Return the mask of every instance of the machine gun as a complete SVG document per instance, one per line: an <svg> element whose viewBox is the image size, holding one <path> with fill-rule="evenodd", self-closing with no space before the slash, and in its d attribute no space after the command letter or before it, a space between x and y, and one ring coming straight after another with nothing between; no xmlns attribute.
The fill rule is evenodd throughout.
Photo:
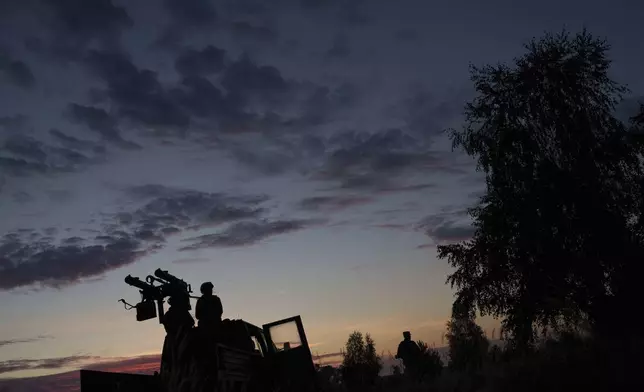
<svg viewBox="0 0 644 392"><path fill-rule="evenodd" d="M138 288L141 294L141 301L133 306L129 304L122 299L118 302L122 302L126 305L126 309L136 308L137 317L137 321L143 321L151 319L158 316L159 323L163 322L164 309L163 304L166 297L173 297L182 296L196 298L191 295L192 291L191 285L187 284L184 280L178 278L166 271L158 269L154 273L154 275L148 275L145 282L134 276L128 275L125 279L125 283L131 286ZM160 283L156 286L154 283Z"/></svg>

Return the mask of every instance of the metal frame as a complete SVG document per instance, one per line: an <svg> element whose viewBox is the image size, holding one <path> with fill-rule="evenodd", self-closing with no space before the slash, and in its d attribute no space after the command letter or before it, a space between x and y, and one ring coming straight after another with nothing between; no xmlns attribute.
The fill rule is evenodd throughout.
<svg viewBox="0 0 644 392"><path fill-rule="evenodd" d="M303 326L302 320L300 315L298 315L269 323L262 326L266 337L270 346L271 350L275 351L275 346L272 338L269 332L270 328L280 325L286 324L291 322L295 322L297 327L298 333L300 337L301 341L301 345L306 347L306 349L310 352L308 341Z"/></svg>

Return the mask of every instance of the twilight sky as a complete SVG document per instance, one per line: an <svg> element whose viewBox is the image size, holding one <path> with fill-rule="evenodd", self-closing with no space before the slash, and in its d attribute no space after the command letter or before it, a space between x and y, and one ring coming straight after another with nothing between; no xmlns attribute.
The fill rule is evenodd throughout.
<svg viewBox="0 0 644 392"><path fill-rule="evenodd" d="M453 291L444 284L450 268L436 257L435 244L466 239L472 234L464 209L473 204L484 187L471 159L451 150L443 130L461 124L461 109L472 93L467 64L505 62L522 53L522 44L545 31L586 28L613 43L614 77L640 96L644 93L642 37L644 7L640 1L545 1L313 0L0 0L0 379L0 390L69 390L77 387L70 374L25 380L93 365L146 370L157 363L164 330L154 319L140 324L117 300L138 301L138 291L122 282L127 274L143 277L161 267L190 282L196 289L205 280L212 281L224 304L224 316L261 324L300 313L314 353L334 355L354 329L372 333L380 350L394 350L402 330L411 330L414 337L438 344L450 311ZM483 326L491 331L495 322L482 319Z"/></svg>

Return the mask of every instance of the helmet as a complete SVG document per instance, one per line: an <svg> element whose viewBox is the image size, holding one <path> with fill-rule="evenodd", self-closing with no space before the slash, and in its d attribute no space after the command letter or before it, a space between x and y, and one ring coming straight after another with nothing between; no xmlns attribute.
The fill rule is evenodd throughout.
<svg viewBox="0 0 644 392"><path fill-rule="evenodd" d="M204 282L200 287L200 291L202 294L213 290L214 286L211 282Z"/></svg>

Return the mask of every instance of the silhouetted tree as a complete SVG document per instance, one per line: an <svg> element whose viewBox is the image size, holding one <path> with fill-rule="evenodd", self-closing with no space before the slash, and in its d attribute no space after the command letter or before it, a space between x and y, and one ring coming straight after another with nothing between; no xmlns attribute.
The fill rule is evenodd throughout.
<svg viewBox="0 0 644 392"><path fill-rule="evenodd" d="M443 365L440 354L435 350L429 347L429 345L421 340L417 342L420 352L418 363L418 375L421 380L431 380L442 374Z"/></svg>
<svg viewBox="0 0 644 392"><path fill-rule="evenodd" d="M368 332L365 336L365 357L364 361L366 365L367 378L371 384L377 378L382 368L382 362L381 357L377 354L374 341Z"/></svg>
<svg viewBox="0 0 644 392"><path fill-rule="evenodd" d="M349 337L345 346L345 350L343 353L343 362L341 366L342 379L349 389L359 389L369 385L373 385L378 376L382 366L381 358L376 354L375 343L368 333L363 337L362 333L358 331L354 331Z"/></svg>
<svg viewBox="0 0 644 392"><path fill-rule="evenodd" d="M453 311L452 317L447 323L447 329L446 336L449 347L449 367L456 370L474 370L480 368L487 355L489 343L481 327L477 325L471 312L457 311Z"/></svg>
<svg viewBox="0 0 644 392"><path fill-rule="evenodd" d="M487 191L476 208L469 209L476 231L471 241L438 247L439 258L446 258L456 270L447 281L457 288L457 305L503 318L503 328L513 346L529 348L539 330L566 328L587 316L597 332L606 332L617 317L623 317L636 307L642 266L642 172L639 146L628 141L629 127L614 116L615 107L626 89L609 78L608 44L585 31L572 36L565 32L532 41L526 45L527 53L515 60L514 68L504 65L471 67L471 74L478 96L465 106L466 123L462 130L451 132L453 144L478 159L478 169L485 172Z"/></svg>

